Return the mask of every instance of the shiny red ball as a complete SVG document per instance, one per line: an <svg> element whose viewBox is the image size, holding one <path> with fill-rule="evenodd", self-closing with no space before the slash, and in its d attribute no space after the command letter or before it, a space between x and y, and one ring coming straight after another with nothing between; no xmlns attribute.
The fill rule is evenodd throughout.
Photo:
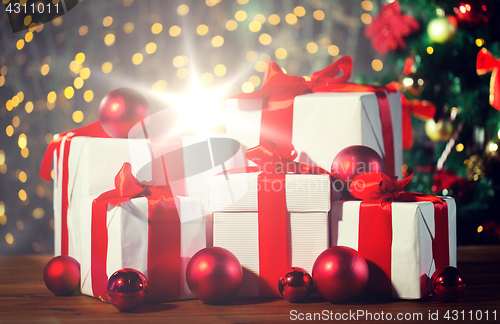
<svg viewBox="0 0 500 324"><path fill-rule="evenodd" d="M454 267L450 266L437 269L433 274L431 278L431 288L434 293L436 298L444 302L451 302L461 297L465 291L466 283L464 275L460 271Z"/></svg>
<svg viewBox="0 0 500 324"><path fill-rule="evenodd" d="M312 277L315 287L322 297L333 303L340 303L352 300L358 296L365 288L367 284L369 276L369 270L366 260L355 250L351 248L342 246L338 246L329 248L319 255L313 266L312 273Z"/></svg>
<svg viewBox="0 0 500 324"><path fill-rule="evenodd" d="M487 25L493 13L493 3L488 0L468 0L464 1L460 1L457 6L453 9L455 13L457 21L463 25L474 28L475 27L482 27Z"/></svg>
<svg viewBox="0 0 500 324"><path fill-rule="evenodd" d="M384 162L378 153L374 150L366 146L358 145L347 147L340 151L333 160L331 168L331 172L335 179L334 184L335 188L345 194L347 194L350 185L352 181L357 175L370 172L384 173Z"/></svg>
<svg viewBox="0 0 500 324"><path fill-rule="evenodd" d="M286 270L280 277L278 284L278 288L281 295L287 300L291 302L297 302L302 300L309 296L312 290L313 286L313 282L311 277L309 273L305 270L299 267L293 267Z"/></svg>
<svg viewBox="0 0 500 324"><path fill-rule="evenodd" d="M139 306L145 302L148 296L147 279L142 273L136 270L128 268L116 271L108 280L107 287L106 287L108 299L114 307L115 307L120 311L124 311L131 310Z"/></svg>
<svg viewBox="0 0 500 324"><path fill-rule="evenodd" d="M224 248L216 247L209 247L199 251L193 256L188 264L186 271L186 280L189 288L195 296L206 303L217 303L235 295L239 288L242 282L243 274L241 264L234 254Z"/></svg>
<svg viewBox="0 0 500 324"><path fill-rule="evenodd" d="M57 256L49 261L44 268L43 277L45 284L50 291L56 295L69 295L79 290L80 284L80 265L77 260L69 256Z"/></svg>
<svg viewBox="0 0 500 324"><path fill-rule="evenodd" d="M115 138L128 138L128 133L132 127L150 114L150 110L149 105L145 97L135 90L127 88L119 88L108 93L102 100L99 107L98 116L100 122L104 130L111 136Z"/></svg>

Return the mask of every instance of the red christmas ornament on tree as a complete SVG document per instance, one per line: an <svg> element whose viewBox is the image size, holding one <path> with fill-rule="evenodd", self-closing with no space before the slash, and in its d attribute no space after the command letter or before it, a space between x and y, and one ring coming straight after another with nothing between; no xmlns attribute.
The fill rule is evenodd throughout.
<svg viewBox="0 0 500 324"><path fill-rule="evenodd" d="M129 132L132 127L150 114L149 105L145 97L135 90L127 88L119 88L108 93L102 100L99 107L98 116L103 129L111 136L115 138L127 138Z"/></svg>
<svg viewBox="0 0 500 324"><path fill-rule="evenodd" d="M383 173L384 171L384 162L378 153L369 147L360 145L353 146L350 146L340 151L333 160L331 168L331 172L335 179L341 181L343 185L339 186L334 182L335 187L345 194L348 194L348 191L350 184L357 175L370 172Z"/></svg>
<svg viewBox="0 0 500 324"><path fill-rule="evenodd" d="M369 274L369 270L366 260L355 250L351 248L342 246L338 246L329 248L319 255L313 266L312 272L312 276L315 287L322 297L333 303L342 303L356 298L365 288L368 282Z"/></svg>
<svg viewBox="0 0 500 324"><path fill-rule="evenodd" d="M458 22L468 27L474 28L479 27L483 27L487 25L492 15L493 11L492 5L491 1L485 0L468 0L466 1L460 1L454 8L455 15Z"/></svg>
<svg viewBox="0 0 500 324"><path fill-rule="evenodd" d="M136 270L128 268L116 271L110 278L109 277L106 289L108 298L112 305L120 311L124 311L131 310L139 306L145 302L148 295L147 280L143 274Z"/></svg>
<svg viewBox="0 0 500 324"><path fill-rule="evenodd" d="M401 8L398 0L393 1L395 2L385 4L382 8L378 16L372 18L372 22L364 31L365 36L370 39L373 47L379 54L386 54L390 51L394 52L399 49L404 49L406 45L405 37L417 31L420 27L419 23L412 16L401 13Z"/></svg>
<svg viewBox="0 0 500 324"><path fill-rule="evenodd" d="M431 288L435 295L438 299L444 302L451 302L461 297L465 290L466 283L465 278L459 270L451 266L438 268L434 273L431 278Z"/></svg>
<svg viewBox="0 0 500 324"><path fill-rule="evenodd" d="M313 282L311 277L307 271L299 267L293 267L286 270L280 277L278 284L278 288L281 295L286 299L291 302L296 302L302 300L307 297L311 293L313 286Z"/></svg>
<svg viewBox="0 0 500 324"><path fill-rule="evenodd" d="M227 250L220 247L209 247L199 251L193 256L188 264L186 271L186 280L189 288L195 296L204 302L209 304L219 302L233 296L238 290L242 282L243 274L241 264L234 254Z"/></svg>
<svg viewBox="0 0 500 324"><path fill-rule="evenodd" d="M43 276L45 284L50 291L57 295L70 295L79 289L80 285L80 265L78 261L69 256L57 256L50 260L44 268Z"/></svg>

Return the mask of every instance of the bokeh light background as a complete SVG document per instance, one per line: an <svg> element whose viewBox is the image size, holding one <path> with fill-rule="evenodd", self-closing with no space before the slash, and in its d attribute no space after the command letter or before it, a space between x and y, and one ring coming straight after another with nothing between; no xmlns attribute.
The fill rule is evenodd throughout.
<svg viewBox="0 0 500 324"><path fill-rule="evenodd" d="M202 84L205 90L220 94L220 98L209 98L222 103L222 98L242 92L250 92L260 87L264 70L270 60L276 61L289 74L307 77L315 71L322 69L343 55L351 55L355 62L353 75L369 74L376 75L383 69L383 64L362 33L382 3L378 0L163 0L82 0L72 11L48 23L36 25L27 19L25 23L30 29L12 34L3 5L0 13L0 254L53 253L53 184L41 179L38 174L43 155L54 134L61 133L96 121L99 102L109 91L121 87L130 87L142 92L147 97L153 113L167 107L169 96L187 94L193 97L193 84Z"/></svg>

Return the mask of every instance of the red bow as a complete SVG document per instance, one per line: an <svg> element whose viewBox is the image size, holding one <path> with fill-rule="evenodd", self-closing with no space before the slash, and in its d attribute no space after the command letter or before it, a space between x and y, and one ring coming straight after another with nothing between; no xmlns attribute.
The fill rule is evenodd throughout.
<svg viewBox="0 0 500 324"><path fill-rule="evenodd" d="M153 185L153 182L141 182L135 178L136 177L132 174L130 162L125 162L115 178L115 189L111 190L100 195L96 200L100 201L104 200L115 199L120 202L133 198L143 196L149 196L166 195L167 197L171 195L168 191L165 194L165 190L168 190L169 186L157 186ZM117 203L112 201L109 203Z"/></svg>
<svg viewBox="0 0 500 324"><path fill-rule="evenodd" d="M414 202L419 201L442 202L442 199L438 197L414 192L404 192L404 189L412 179L413 174L402 180L398 181L394 178L391 178L383 173L365 173L356 176L350 186L349 191L353 197L366 201L376 201L383 205L396 201Z"/></svg>
<svg viewBox="0 0 500 324"><path fill-rule="evenodd" d="M256 168L246 168L247 172L263 171L267 173L286 174L284 173L307 174L330 174L329 172L319 167L293 161L298 154L292 146L289 147L289 153L282 156L276 151L277 143L272 141L267 141L255 147L247 150L245 157L258 165Z"/></svg>
<svg viewBox="0 0 500 324"><path fill-rule="evenodd" d="M111 137L104 131L99 121L96 121L86 126L60 134L52 140L47 149L44 155L41 166L40 172L40 176L45 180L50 181L51 177L51 167L53 155L54 151L60 149L61 142L65 135L72 134L73 137L80 136L100 137L107 138ZM64 163L68 163L65 160Z"/></svg>
<svg viewBox="0 0 500 324"><path fill-rule="evenodd" d="M486 48L482 48L479 52L477 57L476 66L476 70L478 75L483 75L489 72L492 72L490 83L490 92L489 101L490 105L499 110L500 110L500 81L497 76L498 70L500 66L500 61L495 58Z"/></svg>
<svg viewBox="0 0 500 324"><path fill-rule="evenodd" d="M411 118L412 114L419 118L423 120L427 120L434 117L436 111L436 107L430 102L423 100L413 99L415 100L409 100L401 93L402 111L402 124L403 134L402 138L403 144L403 149L408 150L413 146L413 128ZM401 84L396 82L392 82L387 85L388 88L395 90L401 90Z"/></svg>

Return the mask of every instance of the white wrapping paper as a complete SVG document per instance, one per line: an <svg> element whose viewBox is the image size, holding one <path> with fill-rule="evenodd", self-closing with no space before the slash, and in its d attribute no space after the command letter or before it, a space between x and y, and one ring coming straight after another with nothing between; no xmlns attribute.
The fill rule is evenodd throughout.
<svg viewBox="0 0 500 324"><path fill-rule="evenodd" d="M148 203L147 198L141 197L129 200L117 206L108 206L107 220L108 228L107 271L108 279L115 271L125 268L133 268L148 276L147 264L148 260ZM176 202L181 222L181 256L182 260L181 279L181 294L180 299L190 299L195 298L188 287L185 278L186 268L192 256L198 251L206 247L204 203L198 198L177 197ZM87 216L82 219L81 256L81 292L93 297L91 267L91 210L93 197L82 198L82 213ZM161 255L156 257L161 258Z"/></svg>
<svg viewBox="0 0 500 324"><path fill-rule="evenodd" d="M241 297L259 297L259 284L258 280L259 268L258 199L258 173L228 175L228 180L222 175L214 177L210 184L210 207L213 212L214 246L224 247L235 254L244 269L243 282L236 296ZM329 247L328 212L330 208L330 179L328 175L300 175L288 174L285 181L287 209L289 213L289 223L291 243L291 266L305 268L310 274L314 262L319 254ZM232 199L236 196L242 197L239 199Z"/></svg>
<svg viewBox="0 0 500 324"><path fill-rule="evenodd" d="M434 206L432 202L392 202L392 232L393 238L391 252L391 280L393 288L393 297L405 299L418 299L428 296L429 292L428 280L436 269L433 261L432 242L435 235L434 216ZM359 235L359 219L360 201L342 201L332 203L331 212L331 238L332 246L347 246L357 250ZM456 255L456 207L454 199L447 197L441 197L446 200L448 207L449 244L450 266L456 266Z"/></svg>
<svg viewBox="0 0 500 324"><path fill-rule="evenodd" d="M382 130L377 99L375 93L363 92L341 93L329 92L331 93L314 93L296 96L294 100L292 143L299 154L298 160L304 163L316 165L330 171L334 157L344 148L354 145L363 145L371 148L385 158ZM259 143L260 129L261 129L262 99L227 99L226 104L227 119L226 124L226 131L229 136L237 140L247 148L256 147ZM394 136L395 169L397 178L402 179L402 119L400 93L396 92L386 93L390 106L393 132Z"/></svg>

